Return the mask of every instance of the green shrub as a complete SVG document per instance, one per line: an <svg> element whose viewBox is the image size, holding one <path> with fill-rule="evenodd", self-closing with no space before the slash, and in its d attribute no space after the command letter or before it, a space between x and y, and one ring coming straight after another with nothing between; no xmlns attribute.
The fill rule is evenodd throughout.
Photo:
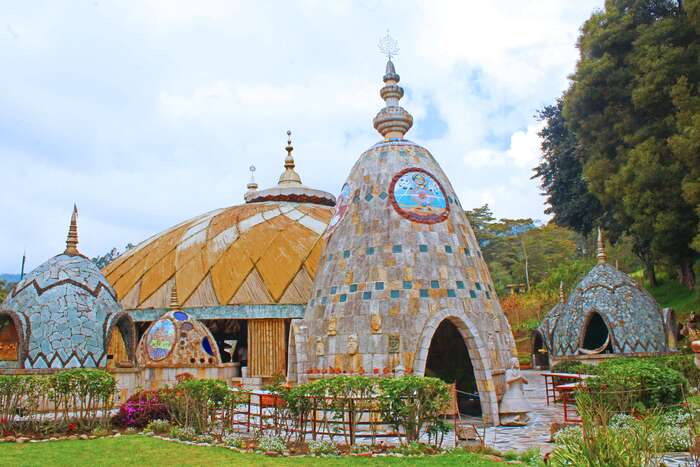
<svg viewBox="0 0 700 467"><path fill-rule="evenodd" d="M696 388L700 387L700 369L694 364L694 355L690 354L676 354L678 355L663 356L649 359L659 366L671 368L681 373L688 381L690 385Z"/></svg>
<svg viewBox="0 0 700 467"><path fill-rule="evenodd" d="M683 375L674 369L664 366L660 366L649 359L633 358L618 358L601 363L596 370L597 377L588 379L586 384L595 402L609 406L616 412L628 412L632 410L640 410L673 405L680 403L688 389L687 381Z"/></svg>
<svg viewBox="0 0 700 467"><path fill-rule="evenodd" d="M161 400L166 404L171 419L180 426L192 428L197 433L206 433L211 425L215 420L216 411L227 406L235 396L233 392L224 381L213 379L188 379L180 382L170 391L159 393Z"/></svg>
<svg viewBox="0 0 700 467"><path fill-rule="evenodd" d="M330 441L320 440L313 440L308 442L308 447L310 452L315 455L333 455L337 454L337 449L334 443Z"/></svg>
<svg viewBox="0 0 700 467"><path fill-rule="evenodd" d="M551 371L558 373L586 374L595 374L597 368L595 366L583 363L579 361L569 360L564 360L552 366Z"/></svg>
<svg viewBox="0 0 700 467"><path fill-rule="evenodd" d="M245 446L245 442L241 435L233 432L230 432L225 434L222 438L223 444L229 447L232 447L240 449Z"/></svg>
<svg viewBox="0 0 700 467"><path fill-rule="evenodd" d="M194 429L190 427L186 427L172 426L168 435L172 438L178 439L184 441L195 441L197 438L197 434Z"/></svg>
<svg viewBox="0 0 700 467"><path fill-rule="evenodd" d="M417 376L406 376L398 378L387 378L379 381L379 394L377 398L383 419L398 431L403 429L407 442L419 440L422 430L430 431L432 426L437 424L441 413L445 410L449 402L450 397L447 385L441 379Z"/></svg>
<svg viewBox="0 0 700 467"><path fill-rule="evenodd" d="M159 435L163 435L170 432L171 426L170 422L167 420L157 419L149 421L144 431L147 432Z"/></svg>

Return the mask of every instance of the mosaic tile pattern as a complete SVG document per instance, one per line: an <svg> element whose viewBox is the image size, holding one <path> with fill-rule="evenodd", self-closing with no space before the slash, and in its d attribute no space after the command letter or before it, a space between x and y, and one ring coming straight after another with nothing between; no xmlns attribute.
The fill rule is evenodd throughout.
<svg viewBox="0 0 700 467"><path fill-rule="evenodd" d="M579 283L564 305L556 306L545 319L540 328L552 357L572 356L577 355L585 328L586 320L593 311L599 313L607 325L610 333L612 347L614 353L631 353L664 352L669 351L662 310L653 298L630 277L607 263L602 263L595 266Z"/></svg>
<svg viewBox="0 0 700 467"><path fill-rule="evenodd" d="M145 241L106 267L104 273L117 292L118 299L125 309L141 309L167 307L174 283L184 307L197 307L248 304L306 304L311 296L313 281L324 242L321 237L333 213L333 207L302 203L282 202L257 202L213 211L186 221Z"/></svg>
<svg viewBox="0 0 700 467"><path fill-rule="evenodd" d="M497 419L496 394L502 390L502 371L514 350L512 334L495 294L487 294L491 279L486 265L480 256L467 253L479 251L478 243L449 181L433 157L426 149L406 140L380 142L364 153L352 169L344 192L353 194L346 211L329 234L312 293L316 299L308 304L304 320L295 326L295 333L307 332L308 336L297 337L297 360L301 377L316 370L332 368L337 371L368 374L390 372L400 364L410 373L423 374L430 340L435 330L444 318L461 324L473 362L487 418ZM393 206L390 197L378 196L388 190L393 178L408 168L418 169L414 173L429 173L445 191L449 208L444 220L432 223L416 222L401 215ZM381 329L376 333L371 325L372 315L381 315Z"/></svg>
<svg viewBox="0 0 700 467"><path fill-rule="evenodd" d="M101 367L106 365L105 344L113 321L121 309L115 298L115 292L98 269L90 260L82 256L71 256L62 254L52 258L31 272L16 285L1 308L13 312L20 322L24 368L56 368Z"/></svg>

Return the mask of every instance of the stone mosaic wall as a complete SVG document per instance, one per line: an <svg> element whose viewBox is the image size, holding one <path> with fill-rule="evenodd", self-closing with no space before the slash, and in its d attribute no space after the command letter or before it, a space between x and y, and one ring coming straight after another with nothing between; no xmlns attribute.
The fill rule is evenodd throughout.
<svg viewBox="0 0 700 467"><path fill-rule="evenodd" d="M469 223L449 181L431 154L425 149L405 140L381 142L363 154L353 168L338 199L336 215L331 221L312 294L303 320L294 324L294 340L298 373L300 380L330 371L337 373L391 374L400 365L409 373L423 374L430 341L438 325L446 318L455 323L465 339L474 366L485 418L489 421L497 421L497 389L503 387L500 374L514 351L512 333L494 292L490 276Z"/></svg>
<svg viewBox="0 0 700 467"><path fill-rule="evenodd" d="M111 318L121 311L112 288L90 260L82 256L71 256L63 254L52 258L30 273L16 285L1 308L11 313L19 323L21 346L21 354L25 368L54 368L101 367L106 364L105 343Z"/></svg>

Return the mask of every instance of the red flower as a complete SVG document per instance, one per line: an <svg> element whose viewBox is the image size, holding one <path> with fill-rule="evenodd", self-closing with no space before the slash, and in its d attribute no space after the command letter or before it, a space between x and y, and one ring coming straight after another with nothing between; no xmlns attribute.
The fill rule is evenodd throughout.
<svg viewBox="0 0 700 467"><path fill-rule="evenodd" d="M77 428L77 424L75 423L70 423L67 428L69 432L72 432L76 430Z"/></svg>
<svg viewBox="0 0 700 467"><path fill-rule="evenodd" d="M373 372L375 375L378 374L379 374L379 368L375 368L374 367Z"/></svg>
<svg viewBox="0 0 700 467"><path fill-rule="evenodd" d="M384 367L383 372L386 376L387 373L388 375L390 371L388 367Z"/></svg>

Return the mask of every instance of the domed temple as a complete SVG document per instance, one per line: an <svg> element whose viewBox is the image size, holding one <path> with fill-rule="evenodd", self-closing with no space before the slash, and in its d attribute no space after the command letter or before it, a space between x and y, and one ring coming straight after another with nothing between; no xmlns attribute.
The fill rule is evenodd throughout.
<svg viewBox="0 0 700 467"><path fill-rule="evenodd" d="M389 374L411 373L438 376L452 382L456 380L459 389L479 396L481 413L487 422L498 422L498 398L504 387L504 369L515 351L511 330L494 291L489 272L467 218L447 177L429 150L403 138L412 125L412 116L398 104L403 94L393 62L389 59L380 94L387 104L374 119L374 126L384 138L359 157L340 192L335 213L324 236L326 243L304 318L294 323L293 335L290 339L290 360L295 359L289 373L293 379L304 380L330 373Z"/></svg>
<svg viewBox="0 0 700 467"><path fill-rule="evenodd" d="M284 170L276 187L260 190L252 177L244 196L245 204L215 210L183 222L143 242L107 266L103 272L114 288L122 306L136 322L141 337L150 325L172 309L168 302L175 286L181 305L181 312L205 325L213 335L212 345L220 351L222 363L232 363L234 368L227 376L240 376L239 368L241 363L247 364L248 377L268 377L285 375L287 367L286 343L291 319L302 317L311 292L319 258L325 243L322 235L333 213L336 198L329 193L304 186L295 168L291 138L287 142Z"/></svg>
<svg viewBox="0 0 700 467"><path fill-rule="evenodd" d="M116 299L115 291L96 266L78 251L77 208L74 208L65 251L47 261L25 276L12 290L6 300L0 307L0 317L5 317L0 346L4 350L0 355L0 368L33 369L92 367L133 366L135 341L134 325L130 316L122 310Z"/></svg>
<svg viewBox="0 0 700 467"><path fill-rule="evenodd" d="M289 131L283 172L275 186L260 190L252 175L242 204L214 210L184 221L146 240L105 267L102 273L77 250L77 212L73 217L66 251L33 271L16 286L0 310L0 373L83 366L106 367L117 376L122 398L139 388L152 388L176 382L178 372L260 386L272 377L285 376L294 383L339 374L382 376L409 374L438 376L469 396L459 404L488 423L498 423L498 400L505 388L505 369L516 350L511 330L497 299L488 270L467 217L446 174L428 150L404 138L414 119L399 103L404 93L393 63L389 57L380 94L386 104L373 120L382 140L360 155L337 197L304 185L296 169Z"/></svg>
<svg viewBox="0 0 700 467"><path fill-rule="evenodd" d="M594 363L604 358L616 355L655 355L676 351L678 330L673 312L669 309L663 310L649 293L629 276L608 264L602 230L599 228L597 243L597 265L578 283L568 299L564 300L562 291L560 301L548 314L533 335L533 360L537 366L553 365L562 360L578 360Z"/></svg>

